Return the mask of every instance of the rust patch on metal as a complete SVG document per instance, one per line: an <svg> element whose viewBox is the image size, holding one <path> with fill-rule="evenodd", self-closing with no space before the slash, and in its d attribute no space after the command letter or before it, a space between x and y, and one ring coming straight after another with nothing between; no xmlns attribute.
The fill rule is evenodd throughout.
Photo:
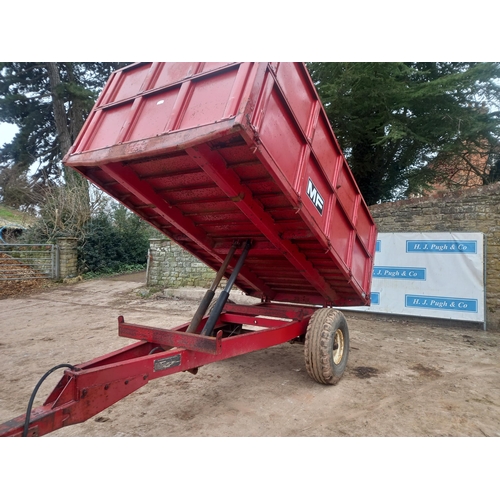
<svg viewBox="0 0 500 500"><path fill-rule="evenodd" d="M239 202L243 200L245 196L245 194L244 192L240 192L237 196L229 198L232 199L230 200L236 203L237 202Z"/></svg>

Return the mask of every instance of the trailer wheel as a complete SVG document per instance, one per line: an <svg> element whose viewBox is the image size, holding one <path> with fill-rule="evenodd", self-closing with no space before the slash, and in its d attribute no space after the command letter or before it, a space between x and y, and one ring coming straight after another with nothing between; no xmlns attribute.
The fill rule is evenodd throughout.
<svg viewBox="0 0 500 500"><path fill-rule="evenodd" d="M312 316L307 328L304 352L306 369L311 378L320 383L333 385L337 384L344 372L347 364L349 349L349 333L346 320L343 314L339 310L325 308L317 311Z"/></svg>

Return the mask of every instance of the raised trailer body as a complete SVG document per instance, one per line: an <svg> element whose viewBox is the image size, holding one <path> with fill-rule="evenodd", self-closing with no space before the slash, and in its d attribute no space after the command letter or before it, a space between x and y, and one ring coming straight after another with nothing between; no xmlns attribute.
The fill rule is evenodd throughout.
<svg viewBox="0 0 500 500"><path fill-rule="evenodd" d="M305 367L312 379L324 384L336 384L345 370L349 351L349 335L344 316L330 306L369 305L377 230L375 225L344 158L305 66L300 63L136 63L113 73L64 162L218 272L191 322L170 330L129 324L120 316L118 323L118 335L139 340L134 344L77 366L65 365L65 374L42 406L32 410L33 395L25 414L0 426L0 436L42 435L64 426L81 423L156 378L182 371L197 373L199 366L290 341L304 342ZM233 284L251 296L262 298L259 306L244 306L226 302ZM228 282L207 316L207 311L223 276Z"/></svg>
<svg viewBox="0 0 500 500"><path fill-rule="evenodd" d="M320 100L305 66L299 63L137 63L114 73L105 87L77 140L64 161L209 266L217 270L234 240L252 238L253 246L235 285L248 294L268 300L320 305L369 305L376 228L330 126Z"/></svg>

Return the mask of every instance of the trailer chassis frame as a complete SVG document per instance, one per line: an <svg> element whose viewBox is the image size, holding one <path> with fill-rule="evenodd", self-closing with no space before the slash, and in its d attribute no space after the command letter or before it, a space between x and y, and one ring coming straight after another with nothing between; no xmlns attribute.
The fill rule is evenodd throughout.
<svg viewBox="0 0 500 500"><path fill-rule="evenodd" d="M170 329L163 329L126 323L121 315L118 319L118 336L140 340L135 343L66 370L63 376L43 405L30 412L27 436L41 436L67 426L83 422L96 415L155 379L185 371L195 372L201 366L291 341L304 335L311 316L318 308L263 302L257 306L226 305L215 326L216 336L212 337L186 332L189 323ZM22 436L26 419L26 413L0 425L0 437ZM246 331L237 335L224 337L223 329L227 324L259 329L255 331ZM202 330L209 318L205 316L200 323Z"/></svg>

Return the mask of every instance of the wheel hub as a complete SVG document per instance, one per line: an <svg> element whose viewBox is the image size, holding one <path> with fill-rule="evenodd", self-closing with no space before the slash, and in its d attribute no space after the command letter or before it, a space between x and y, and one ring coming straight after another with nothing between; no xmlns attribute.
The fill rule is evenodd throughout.
<svg viewBox="0 0 500 500"><path fill-rule="evenodd" d="M333 360L335 364L339 364L342 359L344 351L344 337L343 333L341 329L336 330L333 345Z"/></svg>

